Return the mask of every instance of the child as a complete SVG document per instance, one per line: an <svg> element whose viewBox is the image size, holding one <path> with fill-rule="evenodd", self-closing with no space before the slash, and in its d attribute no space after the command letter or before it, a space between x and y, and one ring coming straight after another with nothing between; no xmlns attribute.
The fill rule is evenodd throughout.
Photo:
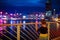
<svg viewBox="0 0 60 40"><path fill-rule="evenodd" d="M46 22L44 18L41 22L41 24L42 26L37 30L40 31L40 35L39 36L40 40L48 40L48 30L46 26Z"/></svg>

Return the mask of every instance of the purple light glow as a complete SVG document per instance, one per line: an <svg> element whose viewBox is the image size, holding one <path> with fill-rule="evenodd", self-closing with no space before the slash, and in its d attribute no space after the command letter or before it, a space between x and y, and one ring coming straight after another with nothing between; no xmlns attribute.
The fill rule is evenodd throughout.
<svg viewBox="0 0 60 40"><path fill-rule="evenodd" d="M38 14L35 15L38 16Z"/></svg>
<svg viewBox="0 0 60 40"><path fill-rule="evenodd" d="M0 24L4 23L3 22L2 18L1 20L0 18Z"/></svg>
<svg viewBox="0 0 60 40"><path fill-rule="evenodd" d="M12 16L14 14L9 14Z"/></svg>
<svg viewBox="0 0 60 40"><path fill-rule="evenodd" d="M2 29L4 28L0 27L0 31L4 30Z"/></svg>
<svg viewBox="0 0 60 40"><path fill-rule="evenodd" d="M4 23L8 23L5 21L4 19Z"/></svg>
<svg viewBox="0 0 60 40"><path fill-rule="evenodd" d="M0 12L1 15L3 13L1 12Z"/></svg>
<svg viewBox="0 0 60 40"><path fill-rule="evenodd" d="M20 15L22 15L21 12Z"/></svg>
<svg viewBox="0 0 60 40"><path fill-rule="evenodd" d="M35 22L38 23L38 21Z"/></svg>
<svg viewBox="0 0 60 40"><path fill-rule="evenodd" d="M17 15L19 15L18 12Z"/></svg>
<svg viewBox="0 0 60 40"><path fill-rule="evenodd" d="M5 18L6 18L5 14L4 17Z"/></svg>
<svg viewBox="0 0 60 40"><path fill-rule="evenodd" d="M16 16L16 14L13 15Z"/></svg>
<svg viewBox="0 0 60 40"><path fill-rule="evenodd" d="M4 14L9 14L7 12Z"/></svg>

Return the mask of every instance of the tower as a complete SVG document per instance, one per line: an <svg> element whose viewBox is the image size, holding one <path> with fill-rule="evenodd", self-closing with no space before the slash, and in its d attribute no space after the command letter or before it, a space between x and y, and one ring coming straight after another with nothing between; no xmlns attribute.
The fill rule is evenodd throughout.
<svg viewBox="0 0 60 40"><path fill-rule="evenodd" d="M51 17L52 15L52 9L51 0L47 0L46 3L46 17Z"/></svg>
<svg viewBox="0 0 60 40"><path fill-rule="evenodd" d="M51 10L51 0L47 0L46 3L46 9L47 11Z"/></svg>

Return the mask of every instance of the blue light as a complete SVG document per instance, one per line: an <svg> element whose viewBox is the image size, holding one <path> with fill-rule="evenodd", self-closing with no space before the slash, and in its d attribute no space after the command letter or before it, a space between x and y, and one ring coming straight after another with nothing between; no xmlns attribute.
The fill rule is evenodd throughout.
<svg viewBox="0 0 60 40"><path fill-rule="evenodd" d="M23 19L27 18L25 17L27 16L23 16Z"/></svg>
<svg viewBox="0 0 60 40"><path fill-rule="evenodd" d="M13 24L13 20L12 21L11 19L10 24Z"/></svg>
<svg viewBox="0 0 60 40"><path fill-rule="evenodd" d="M26 21L23 21L23 28L25 31L26 24L25 26Z"/></svg>

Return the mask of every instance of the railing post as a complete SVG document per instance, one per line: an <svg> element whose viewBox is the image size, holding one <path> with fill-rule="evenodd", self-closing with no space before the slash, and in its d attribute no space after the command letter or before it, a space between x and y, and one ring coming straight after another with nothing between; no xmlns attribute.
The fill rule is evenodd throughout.
<svg viewBox="0 0 60 40"><path fill-rule="evenodd" d="M17 40L20 40L20 26L22 25L17 25Z"/></svg>
<svg viewBox="0 0 60 40"><path fill-rule="evenodd" d="M36 21L35 26L37 32L38 29L38 21Z"/></svg>
<svg viewBox="0 0 60 40"><path fill-rule="evenodd" d="M48 22L48 40L50 40L50 22Z"/></svg>

